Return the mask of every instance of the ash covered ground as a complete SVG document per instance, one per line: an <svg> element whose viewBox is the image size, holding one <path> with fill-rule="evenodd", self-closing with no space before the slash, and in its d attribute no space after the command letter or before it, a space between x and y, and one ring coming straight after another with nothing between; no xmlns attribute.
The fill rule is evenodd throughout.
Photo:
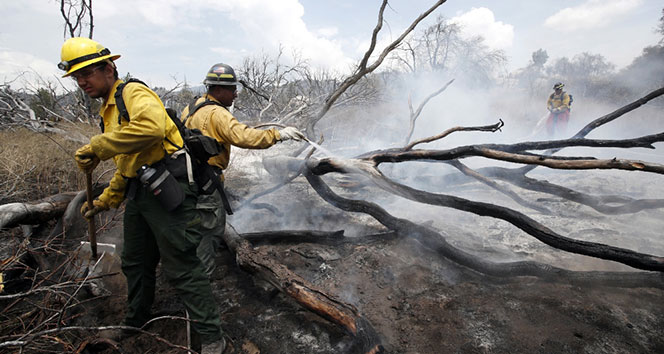
<svg viewBox="0 0 664 354"><path fill-rule="evenodd" d="M268 249L270 255L307 280L356 307L378 332L387 353L645 353L664 352L664 315L661 310L664 299L664 290L657 288L622 288L561 281L552 282L530 277L496 278L485 276L442 258L412 238L401 236L361 243L317 244L306 243L257 246ZM338 328L303 308L265 282L256 279L238 268L231 253L223 248L212 282L224 327L236 353L354 353L353 339ZM452 244L478 256L500 261L533 260L572 270L634 271L627 266L559 251L541 243L508 223L447 208L417 206L413 203L380 194L377 189L366 185L352 190L334 188L345 196L375 201L396 215L435 228ZM469 182L448 192L476 200L491 201L526 213L562 235L631 249L657 255L664 255L664 239L660 236L664 223L664 211L657 209L624 215L603 215L590 208L541 193L520 191L522 197L545 205L555 213L546 216L524 208L485 186ZM228 220L242 233L276 230L344 230L348 237L383 233L387 231L369 216L341 211L324 202L301 177L287 186L256 202L269 202L283 214L278 216L267 210L244 208ZM529 175L597 195L621 193L636 198L657 198L662 196L662 183L647 175L627 172L599 171L566 172L537 169ZM235 197L242 198L270 185L250 170L253 163L258 170L259 160L245 159L246 164L227 174L227 187ZM120 344L124 353L182 353L146 336L137 336ZM184 312L172 291L161 275L154 312L182 316ZM122 318L124 299L121 291L106 301L94 321L109 325L118 323ZM186 328L181 321L160 321L148 328L175 343L186 345ZM334 186L338 176L331 175L324 178ZM117 240L117 232L100 236ZM122 280L118 279L117 290L121 290Z"/></svg>

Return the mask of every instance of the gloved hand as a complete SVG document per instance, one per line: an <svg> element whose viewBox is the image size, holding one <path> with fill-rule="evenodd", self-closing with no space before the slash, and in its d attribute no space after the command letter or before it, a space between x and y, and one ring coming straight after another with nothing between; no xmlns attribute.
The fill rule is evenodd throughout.
<svg viewBox="0 0 664 354"><path fill-rule="evenodd" d="M93 207L94 208L90 209L87 202L83 204L83 205L80 210L81 214L87 219L91 218L95 215L103 211L109 210L109 205L104 202L98 199L94 199L96 200L93 200Z"/></svg>
<svg viewBox="0 0 664 354"><path fill-rule="evenodd" d="M98 165L100 161L98 157L94 153L90 145L86 144L77 150L75 154L75 159L79 168L85 172L91 172Z"/></svg>
<svg viewBox="0 0 664 354"><path fill-rule="evenodd" d="M283 141L291 139L296 141L300 141L305 138L304 134L294 127L286 127L278 131L281 137L279 141Z"/></svg>

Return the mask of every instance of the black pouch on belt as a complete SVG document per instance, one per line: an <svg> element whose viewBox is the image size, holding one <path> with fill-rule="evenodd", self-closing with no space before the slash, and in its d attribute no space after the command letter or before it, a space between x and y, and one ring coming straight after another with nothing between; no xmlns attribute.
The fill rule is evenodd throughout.
<svg viewBox="0 0 664 354"><path fill-rule="evenodd" d="M160 161L150 166L146 165L141 166L137 172L137 176L144 188L155 196L166 210L171 211L177 208L184 201L185 197L184 191L177 180L168 170L165 163Z"/></svg>

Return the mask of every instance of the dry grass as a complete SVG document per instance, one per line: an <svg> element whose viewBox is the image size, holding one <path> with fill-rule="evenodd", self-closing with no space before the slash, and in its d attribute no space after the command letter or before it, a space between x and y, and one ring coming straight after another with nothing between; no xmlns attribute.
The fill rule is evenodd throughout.
<svg viewBox="0 0 664 354"><path fill-rule="evenodd" d="M47 196L69 191L81 190L85 188L85 181L83 173L78 169L73 157L75 152L82 144L75 142L63 135L35 132L23 128L0 131L0 195L0 205L12 202L25 202L37 200ZM98 133L98 128L87 125L68 125L67 130L74 136L91 136ZM113 162L105 162L95 172L95 176L107 169L106 165Z"/></svg>

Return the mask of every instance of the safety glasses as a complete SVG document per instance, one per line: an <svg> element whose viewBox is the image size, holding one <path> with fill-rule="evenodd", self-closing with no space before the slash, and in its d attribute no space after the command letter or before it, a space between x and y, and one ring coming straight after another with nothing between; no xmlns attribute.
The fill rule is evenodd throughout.
<svg viewBox="0 0 664 354"><path fill-rule="evenodd" d="M90 67L87 67L77 71L71 74L70 76L74 81L85 80L89 79L95 72L95 71L104 67L105 66L94 66Z"/></svg>

